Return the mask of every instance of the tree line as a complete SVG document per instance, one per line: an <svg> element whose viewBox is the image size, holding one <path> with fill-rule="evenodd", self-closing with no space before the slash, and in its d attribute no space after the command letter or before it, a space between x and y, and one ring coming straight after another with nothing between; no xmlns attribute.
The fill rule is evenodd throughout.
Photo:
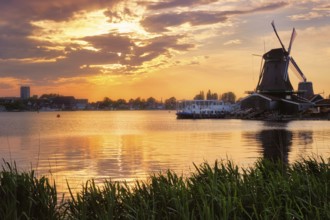
<svg viewBox="0 0 330 220"><path fill-rule="evenodd" d="M194 96L194 100L221 100L227 103L235 103L236 101L236 95L232 92L226 92L220 95L219 95L216 93L211 92L209 89L205 96L205 94L204 91L200 91L199 93Z"/></svg>
<svg viewBox="0 0 330 220"><path fill-rule="evenodd" d="M146 99L140 98L140 97L133 99L132 98L127 101L124 99L113 100L106 96L102 101L97 102L98 106L98 109L131 109L135 110L154 109L176 109L176 105L178 100L174 97L169 98L162 101L156 100L153 96ZM220 95L216 93L212 93L210 89L205 95L204 91L201 91L193 97L194 100L221 100L227 103L236 103L236 95L232 92L226 92Z"/></svg>
<svg viewBox="0 0 330 220"><path fill-rule="evenodd" d="M103 100L91 103L87 103L86 110L152 110L163 109L172 110L176 109L177 103L178 101L174 96L164 100L158 100L152 97L145 99L138 97L134 99L132 98L128 100L122 99L114 100L108 97L104 97ZM74 101L77 100L72 96L64 96L57 94L49 93L51 94L44 94L39 97L32 97L28 99L22 99L18 98L11 100L0 98L0 110L15 111L36 111L44 107L54 108L55 104L57 108L65 104L66 105L65 109L74 110L76 109ZM220 95L216 93L212 93L210 89L206 94L202 91L195 95L193 99L196 100L222 100L227 103L235 103L236 99L236 95L232 92L227 92ZM58 103L62 101L64 103ZM63 99L67 99L66 101Z"/></svg>
<svg viewBox="0 0 330 220"><path fill-rule="evenodd" d="M157 100L153 97L148 97L150 98L145 99L138 97L134 99L132 98L127 101L125 99L121 99L113 100L106 96L103 100L95 103L96 104L98 109L129 109L133 110L160 109L176 109L177 98L173 97L167 99L166 98L164 102L161 100Z"/></svg>

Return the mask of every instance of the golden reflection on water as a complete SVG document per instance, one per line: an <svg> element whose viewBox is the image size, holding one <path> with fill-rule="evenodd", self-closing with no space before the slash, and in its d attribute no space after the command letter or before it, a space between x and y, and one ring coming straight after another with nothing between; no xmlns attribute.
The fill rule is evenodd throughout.
<svg viewBox="0 0 330 220"><path fill-rule="evenodd" d="M314 154L329 157L330 153L330 121L312 121L281 123L274 123L255 121L225 120L176 120L175 115L164 111L138 112L61 112L61 118L55 118L56 113L18 113L14 114L6 113L0 113L0 119L3 125L0 129L0 152L3 158L8 161L16 161L19 168L27 170L31 168L36 169L39 175L47 175L56 180L59 192L66 191L66 180L73 189L80 188L83 183L92 178L99 182L108 179L119 181L145 180L151 173L169 169L187 175L194 170L193 163L198 164L207 161L212 164L216 160L233 160L235 164L245 167L250 166L260 157L281 160L286 163L290 163L304 156Z"/></svg>

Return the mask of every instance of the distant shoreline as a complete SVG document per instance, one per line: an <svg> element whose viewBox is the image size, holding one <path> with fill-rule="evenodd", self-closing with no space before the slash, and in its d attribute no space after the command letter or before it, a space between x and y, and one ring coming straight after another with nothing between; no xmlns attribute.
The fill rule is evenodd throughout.
<svg viewBox="0 0 330 220"><path fill-rule="evenodd" d="M283 122L296 121L313 120L326 121L330 120L330 114L328 113L320 113L316 114L307 116L297 115L280 115L276 117L252 117L250 118L245 115L232 115L228 114L223 117L215 118L216 117L200 116L183 118L176 118L179 120L225 120L232 119L245 120L266 121ZM49 112L59 113L62 112L100 112L123 111L127 112L132 111L167 111L170 113L178 111L174 109L111 109L113 110L101 109L97 110L93 109L87 109L85 110L52 110L40 111L36 110L32 111L21 111L17 110L7 111L0 111L0 115L3 112L19 113L28 112L42 113Z"/></svg>

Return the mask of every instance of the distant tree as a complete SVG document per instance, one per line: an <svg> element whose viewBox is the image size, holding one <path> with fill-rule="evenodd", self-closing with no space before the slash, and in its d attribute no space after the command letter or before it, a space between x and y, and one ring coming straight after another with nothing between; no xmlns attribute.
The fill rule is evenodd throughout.
<svg viewBox="0 0 330 220"><path fill-rule="evenodd" d="M127 103L125 99L118 99L116 102L117 105L122 105Z"/></svg>
<svg viewBox="0 0 330 220"><path fill-rule="evenodd" d="M132 99L129 99L128 103L131 105L135 104L134 103L134 99L130 98Z"/></svg>
<svg viewBox="0 0 330 220"><path fill-rule="evenodd" d="M149 109L155 109L156 107L157 102L155 98L151 97L149 97L146 102L146 108Z"/></svg>
<svg viewBox="0 0 330 220"><path fill-rule="evenodd" d="M44 94L40 96L40 99L49 99L58 97L61 95L53 93L48 93L50 94Z"/></svg>
<svg viewBox="0 0 330 220"><path fill-rule="evenodd" d="M209 89L206 96L206 99L209 100L211 99L211 93L210 89Z"/></svg>
<svg viewBox="0 0 330 220"><path fill-rule="evenodd" d="M22 100L15 100L15 101L8 103L4 104L4 108L5 107L7 111L22 111L27 109L27 107L23 102Z"/></svg>
<svg viewBox="0 0 330 220"><path fill-rule="evenodd" d="M171 98L165 100L165 109L175 109L176 107L176 103L177 101L175 97L171 97Z"/></svg>
<svg viewBox="0 0 330 220"><path fill-rule="evenodd" d="M221 100L225 102L231 103L235 103L236 99L236 95L232 92L225 92L227 93L223 93L221 96Z"/></svg>
<svg viewBox="0 0 330 220"><path fill-rule="evenodd" d="M202 91L200 92L201 100L205 100L205 96L204 91Z"/></svg>
<svg viewBox="0 0 330 220"><path fill-rule="evenodd" d="M208 90L208 92L206 98L208 100L218 100L218 94L216 93L212 93L211 90Z"/></svg>
<svg viewBox="0 0 330 220"><path fill-rule="evenodd" d="M141 98L139 97L134 100L133 108L136 109L142 109L143 108L143 104Z"/></svg>
<svg viewBox="0 0 330 220"><path fill-rule="evenodd" d="M38 96L36 95L34 95L30 97L29 100L33 100L34 101L38 99Z"/></svg>
<svg viewBox="0 0 330 220"><path fill-rule="evenodd" d="M145 100L144 100L139 97L138 97L134 99L130 99L128 102L128 106L129 105L131 109L139 110L140 109L145 109L146 104Z"/></svg>
<svg viewBox="0 0 330 220"><path fill-rule="evenodd" d="M194 100L205 100L205 98L204 91L200 91L200 93L196 95L195 94Z"/></svg>
<svg viewBox="0 0 330 220"><path fill-rule="evenodd" d="M152 97L149 97L147 100L148 105L149 104L153 104L156 103L156 99Z"/></svg>
<svg viewBox="0 0 330 220"><path fill-rule="evenodd" d="M129 105L127 103L125 99L118 99L118 100L113 103L115 104L113 104L116 109L129 109Z"/></svg>
<svg viewBox="0 0 330 220"><path fill-rule="evenodd" d="M104 97L103 101L101 102L100 103L99 108L104 109L108 109L113 106L114 101L113 101L109 98L108 97Z"/></svg>
<svg viewBox="0 0 330 220"><path fill-rule="evenodd" d="M108 105L113 103L113 102L110 98L106 97L104 97L103 101L105 104L109 104Z"/></svg>

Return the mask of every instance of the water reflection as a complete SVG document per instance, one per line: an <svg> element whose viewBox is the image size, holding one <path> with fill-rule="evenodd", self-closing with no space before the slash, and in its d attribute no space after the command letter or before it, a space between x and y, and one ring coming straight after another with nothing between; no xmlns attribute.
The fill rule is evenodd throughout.
<svg viewBox="0 0 330 220"><path fill-rule="evenodd" d="M311 131L299 131L298 130L297 135L298 146L302 146L306 147L311 145L313 142L313 132Z"/></svg>
<svg viewBox="0 0 330 220"><path fill-rule="evenodd" d="M161 111L142 112L138 111L116 112L62 112L60 120L52 113L0 113L0 158L9 161L16 161L20 168L27 170L31 167L36 169L39 174L53 174L65 188L67 179L70 183L76 180L78 188L84 180L92 178L102 180L107 177L116 180L128 180L143 179L150 174L162 170L170 169L178 173L189 173L194 170L193 163L199 164L205 161L212 163L216 160L231 159L240 166L250 166L260 157L292 163L300 157L315 154L326 157L330 156L330 121L298 121L286 123L276 123L256 121L228 120L176 120L175 116Z"/></svg>
<svg viewBox="0 0 330 220"><path fill-rule="evenodd" d="M288 161L288 156L291 149L293 137L293 132L287 129L287 123L264 122L261 130L257 131L250 131L242 133L243 139L246 139L248 143L255 143L260 144L260 153L262 153L263 158L275 161L279 160L286 164Z"/></svg>
<svg viewBox="0 0 330 220"><path fill-rule="evenodd" d="M268 130L263 130L258 133L256 138L260 141L262 149L263 149L263 157L270 160L275 161L281 161L286 164L288 163L288 157L292 144L292 139L293 135L292 132L285 129L270 129Z"/></svg>
<svg viewBox="0 0 330 220"><path fill-rule="evenodd" d="M290 128L292 122L264 122L260 131L254 131L242 132L242 137L247 141L245 142L251 144L257 142L260 147L260 152L264 158L275 161L279 160L286 164L289 163L289 159L292 152L292 146L295 145L295 151L300 151L300 156L304 156L305 150L311 148L313 143L313 130L294 130ZM299 153L294 153L295 157L297 157Z"/></svg>

